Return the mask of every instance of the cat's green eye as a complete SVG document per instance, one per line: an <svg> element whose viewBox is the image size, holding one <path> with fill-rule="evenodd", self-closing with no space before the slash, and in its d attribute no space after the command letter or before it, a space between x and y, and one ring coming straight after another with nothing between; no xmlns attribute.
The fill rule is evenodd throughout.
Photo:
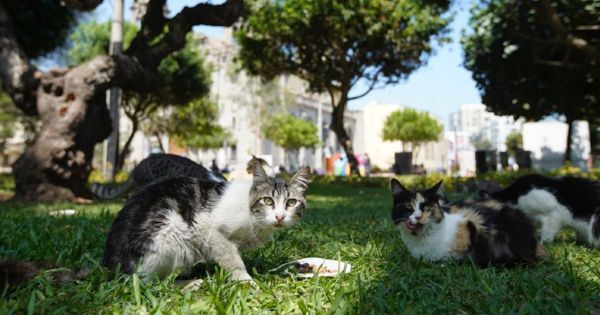
<svg viewBox="0 0 600 315"><path fill-rule="evenodd" d="M290 208L291 207L295 206L297 202L297 200L295 199L289 199L286 203L286 207Z"/></svg>
<svg viewBox="0 0 600 315"><path fill-rule="evenodd" d="M268 197L267 197L263 198L263 200L264 204L268 206L272 206L274 203L273 199Z"/></svg>

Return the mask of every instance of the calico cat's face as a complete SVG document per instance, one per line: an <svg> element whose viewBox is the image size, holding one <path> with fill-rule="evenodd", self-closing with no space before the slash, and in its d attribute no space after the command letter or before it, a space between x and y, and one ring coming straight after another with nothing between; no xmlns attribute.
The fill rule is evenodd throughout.
<svg viewBox="0 0 600 315"><path fill-rule="evenodd" d="M391 180L391 188L393 196L392 220L400 230L416 235L424 233L442 221L444 217L444 213L441 206L446 203L446 199L441 195L441 188L442 180L431 188L424 190L408 190L395 179Z"/></svg>
<svg viewBox="0 0 600 315"><path fill-rule="evenodd" d="M300 169L292 178L289 182L279 178L269 178L260 163L254 163L253 168L253 183L250 192L250 209L255 223L273 226L278 228L290 226L297 222L302 217L306 204L304 194L308 186L310 174L310 168L307 166Z"/></svg>

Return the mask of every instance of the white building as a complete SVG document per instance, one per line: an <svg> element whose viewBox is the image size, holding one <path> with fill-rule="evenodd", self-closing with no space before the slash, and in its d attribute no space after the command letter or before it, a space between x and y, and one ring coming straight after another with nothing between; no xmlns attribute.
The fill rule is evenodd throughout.
<svg viewBox="0 0 600 315"><path fill-rule="evenodd" d="M541 122L524 123L523 128L523 149L531 152L533 167L537 169L549 170L563 165L567 144L568 127L566 123L558 121L543 121ZM589 127L587 121L575 121L572 126L573 130L571 150L571 159L572 165L585 170L588 169L588 163L590 159L590 146Z"/></svg>
<svg viewBox="0 0 600 315"><path fill-rule="evenodd" d="M214 159L220 168L234 169L240 167L245 167L245 163L254 155L262 157L275 166L296 167L300 165L308 165L318 170L323 170L325 159L343 151L338 144L334 133L329 130L332 113L329 96L307 93L307 83L294 76L283 76L265 85L259 78L247 75L244 71L240 71L234 59L238 48L232 38L230 30L226 30L224 38L220 39L197 34L196 38L204 57L211 69L212 84L210 97L218 105L220 110L218 123L231 132L234 143L224 143L222 148L215 150L189 150L177 147L170 143L168 137L162 140L168 152L185 155L206 166L210 165ZM261 123L275 111L286 111L296 116L310 121L316 124L321 142L315 149L301 149L297 156L287 155L286 161L284 150L262 136ZM158 151L157 140L139 133L134 140L130 157L131 162L139 161L149 154ZM345 115L346 129L351 137L355 130L355 119L351 112ZM128 122L124 122L120 130L127 132Z"/></svg>
<svg viewBox="0 0 600 315"><path fill-rule="evenodd" d="M482 104L462 104L458 111L450 114L449 121L449 130L447 130L445 138L448 142L448 151L449 165L459 166L459 175L467 176L475 173L475 153L476 149L473 141L475 137L488 142L492 149L505 152L506 148L505 142L507 136L514 131L520 132L523 124L523 119L516 120L511 116L498 116L486 110L486 106Z"/></svg>
<svg viewBox="0 0 600 315"><path fill-rule="evenodd" d="M367 153L371 159L371 164L385 170L390 169L395 161L395 153L403 151L403 146L401 141L383 141L382 132L386 118L393 112L405 108L399 105L389 104L383 104L376 102L372 102L355 111L356 121L356 132L353 139L355 152L360 153ZM416 151L417 155L413 157L413 164L423 164L428 171L438 171L446 168L446 148L444 139L440 138L440 141L423 144ZM443 124L442 120L436 118L442 126Z"/></svg>

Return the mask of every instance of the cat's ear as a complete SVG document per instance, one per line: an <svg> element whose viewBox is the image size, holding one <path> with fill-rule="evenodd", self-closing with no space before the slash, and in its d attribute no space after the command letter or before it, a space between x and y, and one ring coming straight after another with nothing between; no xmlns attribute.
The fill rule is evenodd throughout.
<svg viewBox="0 0 600 315"><path fill-rule="evenodd" d="M253 163L252 167L253 181L255 185L267 184L271 182L267 174L263 168L260 163Z"/></svg>
<svg viewBox="0 0 600 315"><path fill-rule="evenodd" d="M396 193L408 190L396 179L392 177L390 185L392 193Z"/></svg>
<svg viewBox="0 0 600 315"><path fill-rule="evenodd" d="M433 194L440 195L438 196L442 196L444 195L443 188L443 184L442 186L443 180L440 180L440 181L430 188L427 191Z"/></svg>
<svg viewBox="0 0 600 315"><path fill-rule="evenodd" d="M308 184L310 179L311 171L309 166L305 166L298 170L291 179L289 183L289 187L298 191L302 194L308 188Z"/></svg>

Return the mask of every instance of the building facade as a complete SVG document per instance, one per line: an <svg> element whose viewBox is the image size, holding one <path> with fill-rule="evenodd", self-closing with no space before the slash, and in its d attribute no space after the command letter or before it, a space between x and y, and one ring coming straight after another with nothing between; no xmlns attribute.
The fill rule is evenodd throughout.
<svg viewBox="0 0 600 315"><path fill-rule="evenodd" d="M218 123L232 134L232 143L223 143L222 148L211 150L197 150L178 147L169 142L168 135L161 140L166 151L186 156L206 166L211 165L214 160L219 168L231 170L244 166L253 155L262 157L275 167L281 166L289 170L294 169L301 165L308 165L320 172L325 170L325 160L343 152L342 148L338 145L335 135L329 128L332 112L329 96L307 92L308 88L307 83L294 76L282 76L268 83L262 82L260 78L250 76L240 69L235 60L238 48L231 35L231 30L226 30L223 38L208 37L202 34L196 34L195 38L211 72L210 98L218 105L219 111ZM261 128L262 123L272 114L276 112L286 112L298 117L312 122L317 126L320 143L316 148L300 148L299 152L287 152L264 137ZM156 138L139 133L135 138L130 156L130 164L134 164L150 154L159 151ZM350 137L354 135L356 122L353 114L349 111L345 117L345 125ZM127 134L130 123L123 117L121 131Z"/></svg>
<svg viewBox="0 0 600 315"><path fill-rule="evenodd" d="M489 150L506 151L506 137L512 132L521 132L524 121L521 119L516 120L511 116L498 116L486 110L486 106L482 104L464 104L460 106L458 111L450 114L449 119L449 127L446 133L445 137L448 144L448 165L463 176L469 176L475 174L476 167L475 162L475 150Z"/></svg>
<svg viewBox="0 0 600 315"><path fill-rule="evenodd" d="M368 154L372 165L384 170L390 170L395 161L395 153L403 151L403 145L401 141L384 141L382 135L384 125L387 118L392 112L403 109L405 107L394 104L383 104L376 102L371 102L354 112L356 119L356 132L353 139L355 152ZM423 165L427 171L443 171L447 168L446 143L441 134L438 142L430 142L420 145L419 149L415 151L413 158L413 164L419 165ZM435 117L440 125L444 125L441 119Z"/></svg>

